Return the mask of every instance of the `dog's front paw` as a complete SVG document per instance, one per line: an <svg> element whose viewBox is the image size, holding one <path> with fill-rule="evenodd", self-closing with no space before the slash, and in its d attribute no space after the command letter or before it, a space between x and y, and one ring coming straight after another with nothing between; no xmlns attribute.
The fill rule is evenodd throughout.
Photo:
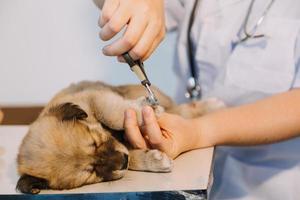
<svg viewBox="0 0 300 200"><path fill-rule="evenodd" d="M156 115L157 116L158 116L164 112L165 110L162 106L158 105L153 105L155 106L151 105L151 104L147 99L147 97L143 96L141 98L140 96L137 100L136 98L136 102L138 107L142 108L142 107L147 105L152 107Z"/></svg>
<svg viewBox="0 0 300 200"><path fill-rule="evenodd" d="M146 153L146 158L145 162L149 171L156 172L169 172L172 170L173 166L173 161L164 153L158 150L148 150Z"/></svg>
<svg viewBox="0 0 300 200"><path fill-rule="evenodd" d="M142 171L159 172L169 172L172 170L173 166L173 161L164 153L158 150L144 150L138 149L136 150L131 150L130 152L130 156L129 169L134 170Z"/></svg>

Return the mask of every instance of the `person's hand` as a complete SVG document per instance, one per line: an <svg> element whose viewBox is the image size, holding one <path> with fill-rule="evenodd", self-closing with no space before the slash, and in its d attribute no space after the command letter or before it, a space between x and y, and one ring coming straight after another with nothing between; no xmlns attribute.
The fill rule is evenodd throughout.
<svg viewBox="0 0 300 200"><path fill-rule="evenodd" d="M139 148L143 149L148 148L153 148L158 149L166 153L169 157L174 158L183 152L197 148L197 146L200 142L199 133L195 128L193 120L189 119L185 119L177 115L172 114L164 113L157 119L151 107L147 106L142 109L143 121L144 123L142 127L139 127L137 121L136 114L134 110L130 109L125 111L125 119L124 123L125 133L127 140L131 143L134 148Z"/></svg>
<svg viewBox="0 0 300 200"><path fill-rule="evenodd" d="M165 34L165 24L163 0L105 0L99 20L99 25L102 29L100 32L100 38L105 41L110 40L126 26L126 30L122 37L118 39L111 44L103 48L103 53L108 56L118 56L118 61L123 61L122 54L129 51L130 56L135 60L141 59L144 60L149 57L163 39Z"/></svg>

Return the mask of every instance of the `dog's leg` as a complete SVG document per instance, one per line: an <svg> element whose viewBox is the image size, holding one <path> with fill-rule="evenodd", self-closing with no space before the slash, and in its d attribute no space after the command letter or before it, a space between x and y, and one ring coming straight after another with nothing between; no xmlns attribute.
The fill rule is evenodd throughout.
<svg viewBox="0 0 300 200"><path fill-rule="evenodd" d="M182 104L175 106L171 107L170 109L166 110L167 112L181 115L182 117L189 118L193 118L198 117L207 113L212 112L225 107L225 105L223 102L216 98L210 98L206 100L196 101L188 103Z"/></svg>
<svg viewBox="0 0 300 200"><path fill-rule="evenodd" d="M173 161L164 153L160 151L155 149L149 150L135 149L137 150L130 150L129 153L129 169L132 170L142 171L159 172L169 172L172 170L173 166Z"/></svg>
<svg viewBox="0 0 300 200"><path fill-rule="evenodd" d="M105 91L100 94L96 94L93 98L93 102L91 107L96 119L110 128L116 130L124 130L124 113L126 109L131 108L135 110L137 115L138 122L140 126L142 123L142 119L141 110L143 106L148 104L145 97L141 97L134 100L126 99L119 95L119 94L112 91ZM155 110L162 113L163 107L159 107Z"/></svg>

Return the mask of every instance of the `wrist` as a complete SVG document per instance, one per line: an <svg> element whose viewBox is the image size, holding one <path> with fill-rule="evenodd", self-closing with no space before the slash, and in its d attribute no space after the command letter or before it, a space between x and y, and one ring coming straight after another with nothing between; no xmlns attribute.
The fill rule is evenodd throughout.
<svg viewBox="0 0 300 200"><path fill-rule="evenodd" d="M196 148L203 148L215 146L219 144L219 142L218 140L220 139L217 134L218 131L216 129L217 126L214 120L214 117L212 116L207 116L200 117L193 120L193 127L195 127L194 132L195 136L195 140L194 138Z"/></svg>
<svg viewBox="0 0 300 200"><path fill-rule="evenodd" d="M192 150L199 148L200 148L198 144L198 139L201 138L198 134L198 131L195 131L196 124L197 124L194 119L183 119L185 120L180 123L180 130L181 128L180 134L177 135L180 136L176 139L177 141L177 148L178 154Z"/></svg>
<svg viewBox="0 0 300 200"><path fill-rule="evenodd" d="M184 134L181 136L184 137L180 139L181 143L180 149L184 152L187 151L195 149L210 147L215 145L214 142L213 138L211 138L211 133L209 132L213 131L208 127L212 126L208 124L207 120L202 117L199 118L191 119L187 119L186 122L184 130L185 130Z"/></svg>

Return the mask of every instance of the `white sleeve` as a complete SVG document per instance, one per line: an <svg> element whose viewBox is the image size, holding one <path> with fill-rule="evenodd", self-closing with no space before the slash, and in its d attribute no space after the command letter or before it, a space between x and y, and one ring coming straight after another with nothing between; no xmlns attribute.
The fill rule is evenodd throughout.
<svg viewBox="0 0 300 200"><path fill-rule="evenodd" d="M294 81L293 88L300 88L300 30L299 32L296 43L295 48L295 77Z"/></svg>
<svg viewBox="0 0 300 200"><path fill-rule="evenodd" d="M185 6L184 8L185 2L185 0L165 0L165 9L166 25L167 31L172 31L177 29L179 24L183 19L185 11Z"/></svg>

